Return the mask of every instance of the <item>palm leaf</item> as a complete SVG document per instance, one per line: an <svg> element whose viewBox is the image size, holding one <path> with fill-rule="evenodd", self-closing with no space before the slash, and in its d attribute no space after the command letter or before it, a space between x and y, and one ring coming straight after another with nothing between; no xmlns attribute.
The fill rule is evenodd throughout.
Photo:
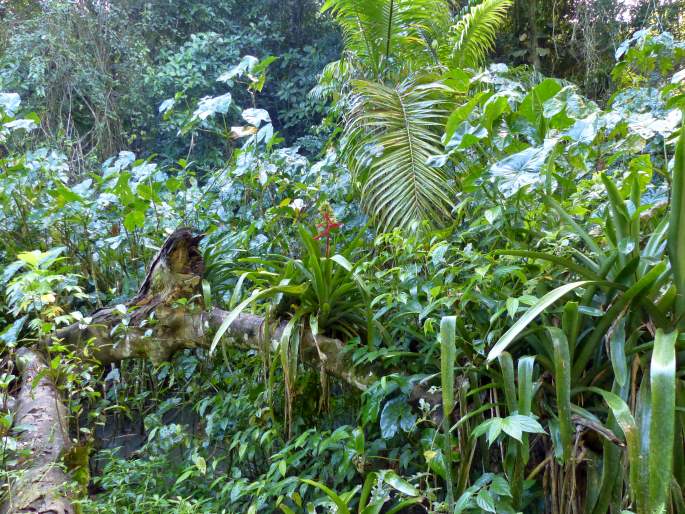
<svg viewBox="0 0 685 514"><path fill-rule="evenodd" d="M498 29L505 20L507 11L513 0L485 0L479 4L471 6L466 14L462 16L459 20L451 29L445 45L440 51L443 64L453 67L477 67L482 64L488 52L493 48Z"/></svg>
<svg viewBox="0 0 685 514"><path fill-rule="evenodd" d="M363 206L380 228L407 227L413 220L429 219L437 224L450 216L452 190L443 169L429 166L428 161L430 157L441 153L440 135L447 113L446 88L437 83L424 83L409 79L394 87L367 81L355 81L354 86L357 96L357 103L346 126L346 147L350 168L361 189Z"/></svg>
<svg viewBox="0 0 685 514"><path fill-rule="evenodd" d="M383 1L377 0L328 0L322 8L322 12L329 11L335 18L342 30L346 50L355 54L366 63L372 66L377 73L380 59L380 42L378 38L382 38Z"/></svg>
<svg viewBox="0 0 685 514"><path fill-rule="evenodd" d="M374 78L380 79L389 64L393 64L402 67L406 65L408 57L419 62L424 54L426 38L436 37L445 30L449 22L449 6L446 0L329 0L322 6L322 11L331 13L342 29L346 52L355 56L362 66L362 71L371 72Z"/></svg>

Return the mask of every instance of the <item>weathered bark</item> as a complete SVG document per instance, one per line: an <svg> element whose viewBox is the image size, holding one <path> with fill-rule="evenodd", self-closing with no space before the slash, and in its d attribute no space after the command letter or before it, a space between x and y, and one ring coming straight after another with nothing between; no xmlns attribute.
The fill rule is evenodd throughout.
<svg viewBox="0 0 685 514"><path fill-rule="evenodd" d="M131 358L148 358L154 363L162 363L175 353L186 348L209 347L211 341L208 336L217 330L230 313L215 307L205 312L196 306L188 305L184 308L160 306L155 310L156 326L150 333L146 327L128 326L125 333L111 335L112 327L121 322L123 316L109 313L106 322L95 320L88 326L72 325L57 333L65 343L87 349L87 353L103 364L107 364ZM315 340L310 331L306 331L301 343L302 361L308 364L317 365L322 364L327 372L362 392L377 379L373 373L354 370L343 352L344 344L341 340L318 335ZM263 349L264 317L242 312L224 334L224 344ZM272 340L278 341L285 324L277 321L269 330Z"/></svg>
<svg viewBox="0 0 685 514"><path fill-rule="evenodd" d="M85 357L94 358L104 365L131 358L148 358L155 364L167 360L175 353L186 348L209 347L209 337L223 322L229 313L218 308L204 309L200 287L204 265L198 247L201 236L194 236L190 230L180 229L169 237L153 261L138 294L121 308L106 308L94 312L88 321L79 322L58 331L55 337L81 352ZM23 466L26 478L14 484L11 491L12 497L0 512L40 512L61 514L74 512L67 495L60 495L60 490L69 480L59 464L63 453L69 443L66 413L55 386L47 375L41 376L36 389L32 389L33 378L46 367L42 358L35 350L24 349L19 364L23 368L16 422L31 428L20 439L21 445L31 449L34 457ZM323 368L328 373L363 391L376 379L372 373L355 371L344 351L344 343L337 339L317 336L306 330L301 343L301 355L303 362ZM224 335L224 343L261 349L279 339L285 324L277 320L265 331L264 318L243 312L231 325ZM271 341L264 341L265 332L271 335Z"/></svg>
<svg viewBox="0 0 685 514"><path fill-rule="evenodd" d="M23 348L18 351L17 365L20 372L22 386L17 398L15 425L26 427L18 436L19 450L26 450L30 452L29 456L21 465L22 474L11 487L9 497L0 510L1 514L20 513L71 514L75 512L65 488L69 480L60 463L62 455L70 447L67 412L56 387L48 373L48 368L43 357L36 351Z"/></svg>
<svg viewBox="0 0 685 514"><path fill-rule="evenodd" d="M195 346L203 336L202 328L196 324L202 319L197 317L202 307L199 286L204 268L198 245L203 236L194 236L189 229L180 229L169 236L152 262L149 270L136 296L125 304L123 309L116 307L101 309L93 313L89 322L79 322L58 331L56 337L73 346L82 349L84 353L106 364L128 358L148 358L157 363L164 361L181 348Z"/></svg>
<svg viewBox="0 0 685 514"><path fill-rule="evenodd" d="M67 344L79 348L102 363L107 364L130 358L148 358L154 363L164 362L181 349L210 346L208 335L215 331L228 316L228 312L216 308L204 309L200 287L203 264L197 246L200 240L187 229L180 229L170 236L154 260L139 292L126 306L129 312L123 313L115 308L100 309L93 314L89 324L77 323L58 331L57 336ZM343 352L344 343L339 340L321 336L314 337L308 330L304 335L301 347L303 362L322 366L332 375L363 391L375 380L374 374L355 371ZM241 313L224 334L224 343L263 349L264 318L253 314ZM279 340L285 324L277 319L267 332L273 340Z"/></svg>

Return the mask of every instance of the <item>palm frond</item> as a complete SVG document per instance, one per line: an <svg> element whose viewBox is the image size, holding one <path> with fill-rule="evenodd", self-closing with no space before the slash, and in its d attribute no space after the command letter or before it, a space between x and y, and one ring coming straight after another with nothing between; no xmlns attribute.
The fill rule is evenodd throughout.
<svg viewBox="0 0 685 514"><path fill-rule="evenodd" d="M345 144L351 170L356 182L360 185L363 207L372 217L381 230L408 226L411 222L426 219L437 225L449 217L452 203L452 191L444 170L427 165L429 158L442 152L439 135L444 126L449 104L446 88L438 83L415 80L410 78L394 87L367 81L355 81L353 85L356 96L356 103L346 125Z"/></svg>
<svg viewBox="0 0 685 514"><path fill-rule="evenodd" d="M328 0L321 9L331 13L342 28L346 51L354 53L360 62L371 72L371 76L377 79L381 78L384 70L391 64L402 66L406 64L402 59L419 59L427 54L424 51L426 34L435 35L446 28L449 21L449 6L447 0Z"/></svg>
<svg viewBox="0 0 685 514"><path fill-rule="evenodd" d="M330 12L342 29L345 46L346 50L355 54L364 61L376 69L380 54L379 40L382 28L382 7L384 2L379 0L328 0L322 8L323 12Z"/></svg>
<svg viewBox="0 0 685 514"><path fill-rule="evenodd" d="M485 0L475 5L471 5L468 10L450 30L449 34L440 52L443 64L453 67L477 67L483 63L488 52L493 48L497 30L505 20L507 11L512 4L512 0Z"/></svg>
<svg viewBox="0 0 685 514"><path fill-rule="evenodd" d="M329 63L324 67L321 73L317 84L309 93L310 97L316 100L335 100L344 94L345 86L349 82L351 70L349 60L341 59Z"/></svg>

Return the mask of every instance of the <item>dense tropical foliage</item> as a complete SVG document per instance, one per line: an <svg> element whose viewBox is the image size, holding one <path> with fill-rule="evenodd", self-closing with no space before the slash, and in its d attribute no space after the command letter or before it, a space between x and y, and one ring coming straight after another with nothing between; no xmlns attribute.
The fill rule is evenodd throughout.
<svg viewBox="0 0 685 514"><path fill-rule="evenodd" d="M685 513L685 7L681 1L556 0L550 3L533 0L344 0L116 2L48 0L0 2L6 20L0 31L0 431L0 502L11 513L26 470L39 451L21 443L33 428L17 421L26 348L44 355L47 367L32 378L34 390L45 377L57 385L68 423L68 447L55 464L68 472L61 492L78 513L484 513ZM105 306L120 320L105 331L118 344L157 344L160 310L140 322L131 304L165 239L181 226L202 235L199 293L173 300L177 312L218 309L225 314L201 344L167 355L100 362L96 337L76 347L65 340L63 328L96 329ZM247 315L261 320L255 346L230 334Z"/></svg>

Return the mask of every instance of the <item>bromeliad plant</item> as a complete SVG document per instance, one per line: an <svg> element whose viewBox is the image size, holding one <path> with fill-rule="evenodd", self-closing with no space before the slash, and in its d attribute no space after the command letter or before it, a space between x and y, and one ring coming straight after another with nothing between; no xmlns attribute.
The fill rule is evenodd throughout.
<svg viewBox="0 0 685 514"><path fill-rule="evenodd" d="M361 335L367 326L364 283L355 271L355 267L349 260L360 247L361 239L356 239L341 252L329 257L323 253L319 242L305 227L299 226L299 233L304 256L300 259L273 255L268 258L250 258L238 259L241 264L255 266L256 270L237 270L233 273L240 275L231 300L232 311L215 335L212 346L212 351L230 325L242 311L257 300L270 298L278 313L294 307L293 318L307 321L315 332L351 338ZM237 304L247 280L254 286L248 298ZM330 240L326 239L325 245L330 248Z"/></svg>
<svg viewBox="0 0 685 514"><path fill-rule="evenodd" d="M628 491L632 507L639 513L682 511L683 426L675 406L684 403L682 379L676 374L676 354L684 311L683 252L685 245L683 204L685 167L685 130L681 130L675 153L670 208L643 206L641 199L642 188L636 171L620 184L605 174L600 177L607 197L602 226L602 237L590 234L552 197L546 199L550 212L585 244L586 251L572 250L569 257L527 250L501 250L498 254L549 262L567 275L583 279L561 286L545 295L508 330L490 350L488 361L507 357L506 349L533 349L541 367L554 378L552 438L555 456L561 466L556 474L562 496L557 498L559 510L567 513L582 506L585 512L602 513L610 506L617 509L624 507L623 494L616 496L613 491ZM572 491L563 487L564 481L576 480L579 461L585 461L586 473L602 478L587 484L598 484L596 489L587 491L584 505L577 504ZM606 422L586 409L600 395L609 407ZM599 451L587 445L588 429L602 434L605 438ZM557 311L548 311L554 303L570 293L578 295ZM622 452L617 438L623 431L628 453ZM628 477L620 474L625 459L631 469Z"/></svg>
<svg viewBox="0 0 685 514"><path fill-rule="evenodd" d="M347 339L359 337L369 332L373 325L368 308L368 295L365 285L348 259L359 247L359 237L341 253L330 256L332 230L338 226L326 211L322 233L315 237L303 226L299 227L300 240L304 254L302 259L290 259L275 255L270 259L241 259L246 264L256 265L258 270L241 272L233 294L232 310L217 331L209 352L214 350L222 337L241 312L250 305L261 299L271 299L271 304L267 312L268 317L278 318L289 311L291 315L280 334L277 348L283 372L286 395L286 423L290 435L292 422L292 405L296 394L295 389L298 372L300 343L306 329L310 331L314 338L325 333ZM245 280L256 286L248 298L237 304ZM327 381L322 367L321 378L325 398L327 394ZM271 334L267 332L265 350L268 360ZM325 253L320 249L320 239L325 239ZM276 360L270 364L272 378Z"/></svg>

